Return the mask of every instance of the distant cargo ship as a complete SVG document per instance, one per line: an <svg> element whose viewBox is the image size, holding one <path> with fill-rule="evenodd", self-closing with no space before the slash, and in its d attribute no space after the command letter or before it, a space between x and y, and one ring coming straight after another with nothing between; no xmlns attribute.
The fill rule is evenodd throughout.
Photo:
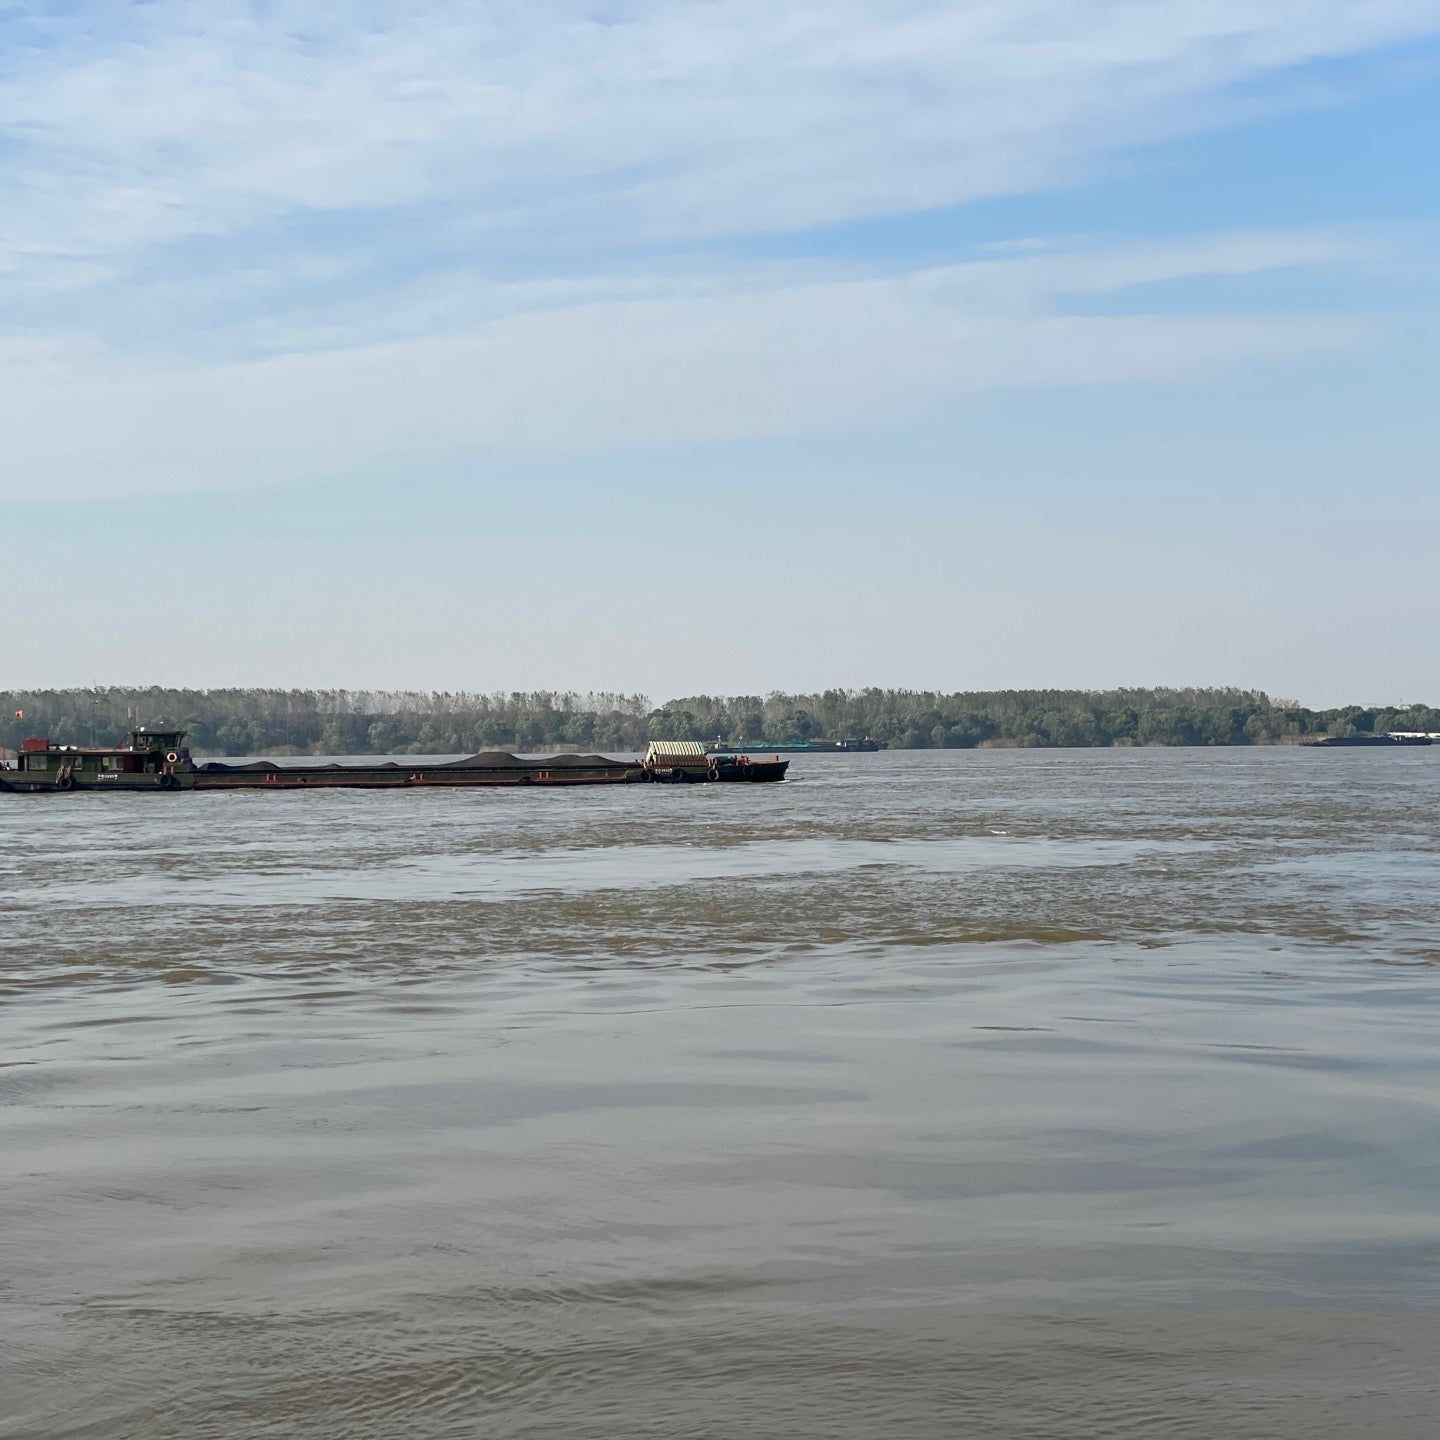
<svg viewBox="0 0 1440 1440"><path fill-rule="evenodd" d="M706 747L708 753L717 754L853 753L858 752L876 752L886 748L886 742L867 737L852 738L837 740L821 740L787 743L742 743L733 745L717 740Z"/></svg>
<svg viewBox="0 0 1440 1440"><path fill-rule="evenodd" d="M1306 746L1314 748L1359 747L1380 747L1385 748L1417 746L1430 746L1438 737L1432 733L1414 732L1390 732L1381 734L1359 734L1347 736L1326 736L1302 742Z"/></svg>

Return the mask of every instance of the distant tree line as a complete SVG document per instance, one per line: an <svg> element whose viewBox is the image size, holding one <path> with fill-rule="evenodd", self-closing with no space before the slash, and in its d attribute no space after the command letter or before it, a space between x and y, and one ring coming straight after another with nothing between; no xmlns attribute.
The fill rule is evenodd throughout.
<svg viewBox="0 0 1440 1440"><path fill-rule="evenodd" d="M1401 730L1440 730L1440 711L1427 706L1361 707L1317 711L1255 691L1224 689L1024 690L946 693L871 688L795 696L713 698L702 696L668 702L648 716L649 734L655 738L762 738L779 742L871 736L897 748L1049 747L1238 745L1282 743L1314 735Z"/></svg>
<svg viewBox="0 0 1440 1440"><path fill-rule="evenodd" d="M682 698L654 707L644 695L538 692L502 694L99 687L90 689L13 691L0 696L0 746L14 748L25 736L40 735L78 744L111 744L133 725L184 728L195 751L214 754L460 754L487 749L627 752L642 749L648 739L785 742L870 736L898 748L1250 745L1292 742L1309 736L1409 730L1440 731L1440 710L1422 705L1314 710L1255 691L1224 689L1023 690L949 693L885 689L829 690L817 694Z"/></svg>

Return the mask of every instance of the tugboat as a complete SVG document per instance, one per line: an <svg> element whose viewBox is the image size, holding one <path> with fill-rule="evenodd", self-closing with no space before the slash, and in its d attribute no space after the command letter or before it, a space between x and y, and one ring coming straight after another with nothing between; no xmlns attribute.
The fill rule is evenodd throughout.
<svg viewBox="0 0 1440 1440"><path fill-rule="evenodd" d="M699 741L651 741L648 746L643 763L648 779L658 783L723 782L770 782L784 780L789 763L777 755L771 760L758 759L741 752L717 753Z"/></svg>
<svg viewBox="0 0 1440 1440"><path fill-rule="evenodd" d="M185 732L177 730L151 730L141 727L127 732L125 745L113 747L86 747L54 743L46 738L22 740L13 769L0 761L0 790L16 792L65 792L73 789L166 790L182 788L182 776L191 769L190 753L184 744Z"/></svg>

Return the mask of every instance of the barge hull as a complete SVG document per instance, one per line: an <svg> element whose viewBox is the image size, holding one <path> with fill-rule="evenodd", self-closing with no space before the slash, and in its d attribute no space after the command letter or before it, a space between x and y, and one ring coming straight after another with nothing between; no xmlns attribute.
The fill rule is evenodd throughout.
<svg viewBox="0 0 1440 1440"><path fill-rule="evenodd" d="M0 793L60 794L74 792L113 792L169 794L178 791L260 791L346 789L565 787L643 783L770 783L784 781L787 762L762 762L743 767L673 773L652 773L639 766L625 767L615 772L561 773L545 770L421 772L386 773L343 766L335 770L288 767L263 770L200 770L161 776L144 776L64 781L0 774Z"/></svg>
<svg viewBox="0 0 1440 1440"><path fill-rule="evenodd" d="M23 772L0 771L0 792L19 793L65 793L72 790L83 791L167 792L173 790L193 788L193 777L181 774L163 775L159 774L50 777L36 776L32 778Z"/></svg>
<svg viewBox="0 0 1440 1440"><path fill-rule="evenodd" d="M202 790L223 789L278 790L308 788L461 788L531 786L564 786L631 783L646 779L639 767L620 767L613 771L551 771L540 767L521 769L390 771L352 767L319 768L281 767L259 771L244 769L206 769L197 770L189 779L193 788Z"/></svg>

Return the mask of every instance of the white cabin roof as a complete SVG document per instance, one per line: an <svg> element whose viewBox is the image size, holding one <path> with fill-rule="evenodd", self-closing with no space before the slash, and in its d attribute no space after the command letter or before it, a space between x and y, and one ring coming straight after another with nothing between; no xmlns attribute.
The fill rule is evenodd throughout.
<svg viewBox="0 0 1440 1440"><path fill-rule="evenodd" d="M671 761L679 759L702 759L706 757L706 747L702 742L682 740L678 741L650 741L645 755L647 761Z"/></svg>

